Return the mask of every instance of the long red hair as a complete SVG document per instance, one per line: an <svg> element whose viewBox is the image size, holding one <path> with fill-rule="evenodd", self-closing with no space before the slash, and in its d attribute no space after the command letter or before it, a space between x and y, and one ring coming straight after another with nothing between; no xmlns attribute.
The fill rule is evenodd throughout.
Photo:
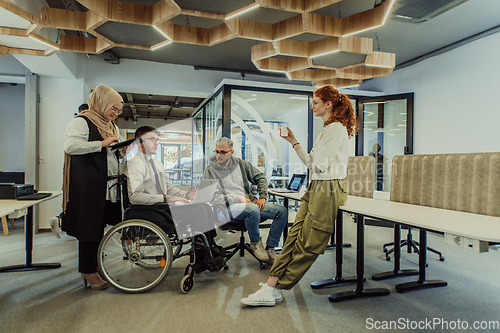
<svg viewBox="0 0 500 333"><path fill-rule="evenodd" d="M336 88L331 85L326 85L314 91L314 96L318 97L325 103L329 101L332 103L333 112L332 116L322 125L326 126L334 122L339 122L345 126L347 130L349 138L353 137L359 130L359 123L353 107L347 95L341 94L339 92Z"/></svg>

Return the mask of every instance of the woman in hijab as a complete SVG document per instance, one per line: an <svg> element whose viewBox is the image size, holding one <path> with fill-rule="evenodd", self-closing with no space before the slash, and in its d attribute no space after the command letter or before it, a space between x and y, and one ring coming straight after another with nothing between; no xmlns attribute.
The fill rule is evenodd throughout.
<svg viewBox="0 0 500 333"><path fill-rule="evenodd" d="M117 151L108 149L110 145L119 142L120 135L117 128L112 122L122 111L124 103L119 93L105 85L98 85L88 98L89 109L82 112L72 119L66 129L66 136L64 142L65 154L63 188L63 210L62 229L78 239L79 253L79 270L85 287L89 282L92 289L104 289L108 288L108 283L102 280L97 271L97 258L98 248L103 236L106 224L118 224L121 220L121 208L114 180L109 182L106 177L119 174L119 165L117 155Z"/></svg>

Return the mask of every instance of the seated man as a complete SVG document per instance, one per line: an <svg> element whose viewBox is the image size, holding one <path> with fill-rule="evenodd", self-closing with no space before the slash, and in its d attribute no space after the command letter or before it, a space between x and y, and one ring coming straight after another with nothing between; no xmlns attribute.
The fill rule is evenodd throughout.
<svg viewBox="0 0 500 333"><path fill-rule="evenodd" d="M167 215L173 217L175 223L179 239L190 237L187 231L188 227L191 228L191 232L206 232L214 228L213 222L211 223L205 207L202 205L178 205L181 204L188 204L194 197L196 193L192 186L189 191L183 191L173 186L166 174L163 164L158 160L152 157L156 153L158 145L160 141L158 132L154 127L148 126L142 126L136 130L135 136L139 141L137 154L127 162L126 169L126 173L128 177L128 188L130 203L138 205L163 205L162 209L167 212Z"/></svg>
<svg viewBox="0 0 500 333"><path fill-rule="evenodd" d="M233 141L226 137L222 137L216 143L215 156L211 157L203 178L210 179L218 179L222 188L222 195L216 199L215 203L225 202L229 207L230 218L244 220L251 242L250 247L258 259L271 263L276 259L275 249L278 245L282 233L288 221L288 210L282 206L266 202L268 182L264 174L249 163L241 159L233 157ZM273 219L264 250L259 230L260 218ZM259 195L258 199L251 193L249 183L257 185Z"/></svg>

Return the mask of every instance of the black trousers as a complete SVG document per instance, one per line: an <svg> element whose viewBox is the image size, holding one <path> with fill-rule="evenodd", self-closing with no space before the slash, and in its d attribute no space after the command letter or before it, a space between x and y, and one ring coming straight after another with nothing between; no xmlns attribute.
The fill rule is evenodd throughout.
<svg viewBox="0 0 500 333"><path fill-rule="evenodd" d="M106 201L105 211L102 226L101 225L102 231L99 238L95 241L79 241L79 252L79 272L86 274L96 273L98 264L97 265L98 251L99 246L104 234L104 229L107 224L115 225L121 221L121 206L120 202L114 203L110 201Z"/></svg>

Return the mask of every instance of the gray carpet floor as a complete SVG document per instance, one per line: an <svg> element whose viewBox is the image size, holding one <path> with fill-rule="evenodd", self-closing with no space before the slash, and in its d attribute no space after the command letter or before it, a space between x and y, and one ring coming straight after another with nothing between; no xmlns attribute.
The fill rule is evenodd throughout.
<svg viewBox="0 0 500 333"><path fill-rule="evenodd" d="M229 271L204 272L195 276L195 286L189 294L183 294L178 287L189 259L183 258L175 261L164 281L154 289L142 294L127 294L113 288L100 292L83 287L77 268L77 243L75 239L64 234L59 240L49 232L35 234L33 262L59 262L63 265L60 269L23 272L0 273L0 332L352 332L373 331L392 321L392 328L384 331L412 332L430 331L424 322L435 322L434 331L463 332L466 323L469 331L488 332L500 330L486 327L500 322L500 254L497 247L491 245L488 253L479 253L444 244L443 236L429 233L429 245L442 251L446 259L441 263L433 253L428 255L427 279L446 279L448 287L423 290L400 294L394 288L395 284L415 280L414 276L382 281L372 281L371 274L392 270L393 263L385 261L382 244L392 241L392 229L367 225L365 247L365 288L388 288L392 293L388 296L353 300L331 304L328 299L329 293L353 290L355 285L345 285L327 289L314 290L309 287L311 282L335 276L335 250L330 250L320 257L295 288L284 292L284 302L272 308L264 307L251 308L240 305L240 299L257 290L260 282L266 281L269 269L260 269L258 263L249 255L243 257L235 256L229 263ZM0 235L0 266L25 263L25 246L22 220L18 220L16 229L12 229L9 236ZM353 247L344 250L344 276L355 275L355 252L356 224L345 220L345 242L352 243ZM418 255L403 252L402 269L417 268ZM238 241L239 235L218 231L218 244L227 245ZM486 329L473 329L475 320ZM262 229L262 238L266 238L267 229ZM414 231L414 238L418 240L418 231Z"/></svg>

